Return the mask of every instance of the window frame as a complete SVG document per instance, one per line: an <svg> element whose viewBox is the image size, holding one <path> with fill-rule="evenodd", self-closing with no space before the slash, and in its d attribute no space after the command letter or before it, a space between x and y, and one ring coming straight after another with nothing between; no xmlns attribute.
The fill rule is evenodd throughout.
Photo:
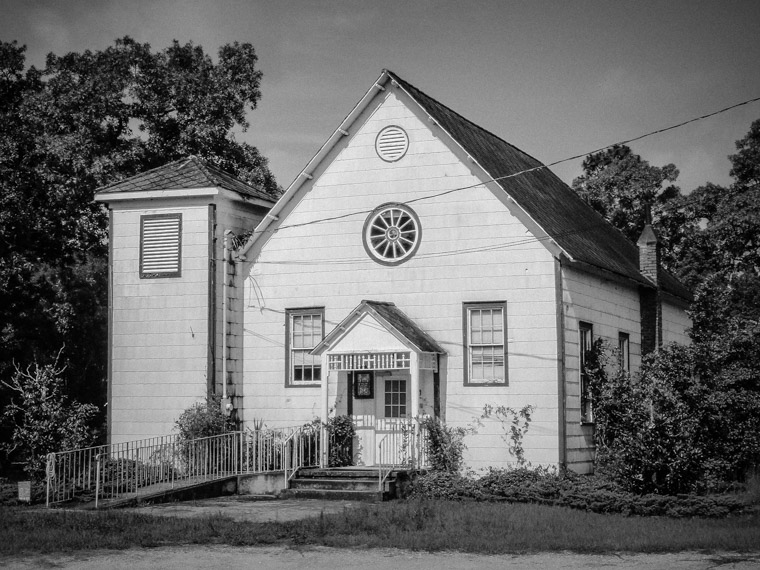
<svg viewBox="0 0 760 570"><path fill-rule="evenodd" d="M464 386L483 387L509 386L508 345L508 324L507 301L486 301L484 302L464 302L462 310L463 350L463 382ZM472 361L471 352L473 345L471 341L471 312L475 309L500 309L502 316L502 330L504 373L503 381L473 381L471 370ZM500 346L495 343L480 343L474 346Z"/></svg>
<svg viewBox="0 0 760 570"><path fill-rule="evenodd" d="M139 254L139 279L145 279L176 278L182 276L182 240L183 226L182 213L165 213L163 214L146 214L140 215ZM155 220L157 219L178 219L178 231L176 251L177 261L177 270L169 272L146 271L144 267L145 257L145 220Z"/></svg>
<svg viewBox="0 0 760 570"><path fill-rule="evenodd" d="M318 367L320 371L320 379L317 381L313 380L307 381L296 381L294 378L294 367L293 350L299 350L309 352L325 337L325 307L317 307L293 308L284 310L286 315L285 324L285 387L296 388L312 388L321 386L323 379L324 370L322 370L321 361L312 365L312 374L314 368ZM321 323L321 333L319 338L311 348L304 347L294 348L292 340L293 330L293 321L294 317L302 317L308 315L315 316L319 316Z"/></svg>
<svg viewBox="0 0 760 570"><path fill-rule="evenodd" d="M625 332L619 331L618 336L618 363L620 371L630 372L630 334Z"/></svg>
<svg viewBox="0 0 760 570"><path fill-rule="evenodd" d="M407 396L407 392L409 385L406 378L389 378L384 380L383 419L401 419L408 418L409 408L409 403ZM393 403L393 395L398 395L398 401ZM394 391L394 387L399 388ZM388 401L390 395L390 402Z"/></svg>
<svg viewBox="0 0 760 570"><path fill-rule="evenodd" d="M586 355L593 347L594 338L593 333L593 324L579 320L578 325L578 348L579 364L578 368L579 372L580 420L583 425L594 425L593 404L593 399L587 387L588 379L585 371ZM584 349L584 337L588 336L588 347ZM588 405L588 412L584 411Z"/></svg>

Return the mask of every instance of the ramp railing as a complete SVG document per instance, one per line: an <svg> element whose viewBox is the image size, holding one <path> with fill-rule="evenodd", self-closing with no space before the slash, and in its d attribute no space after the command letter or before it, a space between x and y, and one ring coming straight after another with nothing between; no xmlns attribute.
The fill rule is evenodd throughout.
<svg viewBox="0 0 760 570"><path fill-rule="evenodd" d="M100 501L124 498L152 492L156 492L237 475L277 471L283 471L286 466L286 440L293 435L300 441L299 433L309 428L294 428L231 432L220 435L190 440L183 439L177 436L168 436L48 454L46 473L47 483L46 506L73 500L87 501L94 500L97 508ZM306 452L299 446L298 453Z"/></svg>

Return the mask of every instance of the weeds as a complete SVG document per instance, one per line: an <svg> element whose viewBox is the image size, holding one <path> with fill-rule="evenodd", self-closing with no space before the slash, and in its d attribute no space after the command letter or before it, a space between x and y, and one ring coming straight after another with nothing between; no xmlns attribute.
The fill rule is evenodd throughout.
<svg viewBox="0 0 760 570"><path fill-rule="evenodd" d="M760 513L717 520L624 517L619 515L605 515L543 505L413 500L362 506L299 521L258 523L240 522L219 515L195 518L177 518L150 516L134 512L114 511L100 512L46 511L27 508L7 508L0 510L0 555L40 553L193 544L223 544L246 546L309 544L336 547L388 547L432 551L452 550L488 554L546 551L603 552L670 552L701 549L755 551L760 533Z"/></svg>

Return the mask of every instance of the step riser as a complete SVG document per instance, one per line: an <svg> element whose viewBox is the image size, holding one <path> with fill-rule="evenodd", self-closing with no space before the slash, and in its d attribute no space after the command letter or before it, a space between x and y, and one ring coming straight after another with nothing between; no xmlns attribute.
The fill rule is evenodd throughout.
<svg viewBox="0 0 760 570"><path fill-rule="evenodd" d="M365 491L359 492L328 490L298 489L289 489L282 495L286 498L304 499L341 500L347 501L370 502L381 502L383 499L381 494L376 491L374 492Z"/></svg>
<svg viewBox="0 0 760 570"><path fill-rule="evenodd" d="M315 470L301 469L298 473L298 478L321 479L330 479L334 478L345 479L356 478L365 479L378 478L379 474L379 470L359 470L347 471Z"/></svg>
<svg viewBox="0 0 760 570"><path fill-rule="evenodd" d="M378 491L378 480L341 480L319 479L303 479L297 478L292 480L290 484L293 489L335 490L374 491Z"/></svg>

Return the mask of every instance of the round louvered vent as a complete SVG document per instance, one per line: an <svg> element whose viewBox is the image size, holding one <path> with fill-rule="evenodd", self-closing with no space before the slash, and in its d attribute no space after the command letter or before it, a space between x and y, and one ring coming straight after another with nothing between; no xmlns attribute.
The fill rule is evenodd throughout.
<svg viewBox="0 0 760 570"><path fill-rule="evenodd" d="M408 150L409 142L408 136L404 130L397 126L388 126L381 130L376 139L375 144L377 154L383 160L389 162L397 161L403 157Z"/></svg>

